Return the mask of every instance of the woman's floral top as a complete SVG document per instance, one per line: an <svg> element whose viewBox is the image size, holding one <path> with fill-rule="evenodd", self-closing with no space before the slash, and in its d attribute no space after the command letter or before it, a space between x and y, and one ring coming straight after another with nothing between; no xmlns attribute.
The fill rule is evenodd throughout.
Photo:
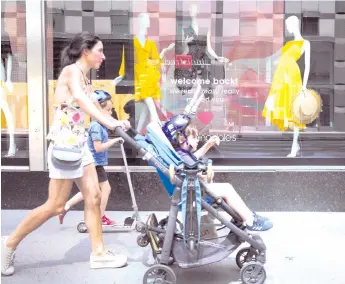
<svg viewBox="0 0 345 284"><path fill-rule="evenodd" d="M67 101L59 106L55 107L54 121L46 138L52 141L57 145L63 147L82 147L87 140L88 134L85 128L84 123L86 115L85 112L80 109L74 97L70 97ZM92 86L88 83L82 82L83 86L84 92L91 97L92 91Z"/></svg>

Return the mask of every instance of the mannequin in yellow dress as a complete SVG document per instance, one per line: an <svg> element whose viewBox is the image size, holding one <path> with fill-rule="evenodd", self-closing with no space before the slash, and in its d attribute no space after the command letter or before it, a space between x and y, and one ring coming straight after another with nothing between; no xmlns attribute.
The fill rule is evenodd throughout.
<svg viewBox="0 0 345 284"><path fill-rule="evenodd" d="M306 87L309 75L310 67L310 42L306 40L301 36L298 17L292 16L286 19L286 25L288 32L294 34L294 40L287 42L282 49L282 53L277 65L272 81L270 90L262 115L271 121L273 125L277 126L279 130L284 131L288 128L294 129L293 144L292 142L291 153L286 157L296 157L296 156L300 149L298 142L299 131L307 126L293 121L291 110L294 99L302 92L306 92ZM301 74L299 67L296 61L301 57L304 52L305 54L305 70L302 84Z"/></svg>
<svg viewBox="0 0 345 284"><path fill-rule="evenodd" d="M156 106L160 107L161 111L164 111L160 104L161 97L162 97L160 89L160 69L162 60L165 56L166 52L174 48L175 43L172 43L159 54L155 42L151 40L147 39L147 30L150 26L150 19L148 13L141 13L138 18L140 27L139 32L133 39L134 49L134 67L135 93L134 95L135 101L141 101L145 103L138 122L137 131L140 132L143 128L148 115L150 115L150 120L160 122L157 112ZM113 80L114 85L118 84L122 79L125 73L125 65L124 56L122 56L122 61L119 73L120 76Z"/></svg>

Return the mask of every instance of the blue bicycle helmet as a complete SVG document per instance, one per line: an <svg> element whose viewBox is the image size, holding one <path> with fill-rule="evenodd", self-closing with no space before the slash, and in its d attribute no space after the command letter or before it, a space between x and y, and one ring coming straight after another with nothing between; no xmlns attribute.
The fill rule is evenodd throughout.
<svg viewBox="0 0 345 284"><path fill-rule="evenodd" d="M102 90L95 90L92 95L93 98L99 102L97 103L102 103L104 102L112 99L111 95L107 92Z"/></svg>
<svg viewBox="0 0 345 284"><path fill-rule="evenodd" d="M192 118L187 115L181 114L173 117L169 120L162 126L162 130L170 142L173 146L178 146L178 135L181 134L187 139L185 132L185 130L190 123Z"/></svg>

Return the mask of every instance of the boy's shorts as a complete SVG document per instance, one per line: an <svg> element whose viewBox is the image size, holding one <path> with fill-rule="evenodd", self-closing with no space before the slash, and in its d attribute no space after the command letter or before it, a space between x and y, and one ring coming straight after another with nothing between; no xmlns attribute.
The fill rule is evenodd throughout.
<svg viewBox="0 0 345 284"><path fill-rule="evenodd" d="M103 166L96 166L96 170L98 178L98 182L101 183L108 181L107 173L106 172Z"/></svg>

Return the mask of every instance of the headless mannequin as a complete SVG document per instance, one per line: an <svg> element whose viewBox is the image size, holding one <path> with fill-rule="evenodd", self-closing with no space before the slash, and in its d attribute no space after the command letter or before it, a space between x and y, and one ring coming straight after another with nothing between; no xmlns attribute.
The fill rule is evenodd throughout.
<svg viewBox="0 0 345 284"><path fill-rule="evenodd" d="M302 90L300 91L306 92L307 88L306 88L310 70L310 42L304 39L301 34L299 21L296 16L291 16L286 19L286 23L287 31L294 36L294 41L300 40L304 40L302 51L305 55L305 69L303 79ZM298 152L300 151L300 146L298 142L299 132L299 128L294 125L293 143L292 141L291 152L286 157L296 157ZM268 109L273 110L273 101L267 101L266 104ZM285 116L284 125L288 128L288 123L287 116ZM277 61L273 62L276 66Z"/></svg>
<svg viewBox="0 0 345 284"><path fill-rule="evenodd" d="M14 137L14 123L11 111L10 110L7 100L5 98L5 86L11 94L13 91L13 85L11 81L12 65L12 56L9 52L7 55L6 69L3 63L3 61L1 61L1 78L0 99L1 109L3 110L6 120L8 128L10 143L9 147L8 152L5 157L11 157L15 156L16 151L16 147ZM6 77L5 79L5 75L6 73ZM2 83L5 82L5 84Z"/></svg>
<svg viewBox="0 0 345 284"><path fill-rule="evenodd" d="M160 103L160 100L154 100L150 97L143 99L144 104L139 120L136 130L140 133L144 127L146 121L148 116L150 116L150 122L155 121L161 123L157 112L156 105L166 117L166 112ZM142 46L145 46L146 41L147 37L147 31L150 26L150 19L148 13L141 13L138 18L139 20L139 31L136 36ZM171 50L175 47L175 43L171 43L168 47L163 49L160 54L160 58L163 59L165 56L166 52ZM123 79L123 76L119 76L114 79L113 84L116 85Z"/></svg>
<svg viewBox="0 0 345 284"><path fill-rule="evenodd" d="M303 51L301 51L305 53L305 69L303 79L302 91L306 92L308 88L306 88L310 70L310 42L306 40L301 36L299 20L296 16L290 16L286 21L287 28L289 32L293 34L294 38L294 40L303 40L304 42L303 47ZM293 141L291 149L291 153L286 157L296 157L296 156L300 149L300 147L298 143L299 132L299 128L295 126L294 125L294 130Z"/></svg>
<svg viewBox="0 0 345 284"><path fill-rule="evenodd" d="M184 111L187 114L195 114L200 104L204 98L204 94L203 94L201 85L197 82L197 86L193 97L190 101L186 107ZM199 26L197 18L198 12L198 8L196 4L192 4L189 9L189 13L192 22L191 26L194 30L196 35L199 35ZM221 62L226 63L230 61L226 58L218 56L213 49L211 43L211 36L210 29L208 29L207 34L207 51L211 57ZM192 40L193 42L193 37L187 36L186 38L182 30L182 35L184 46L184 54L188 54L189 50L188 45Z"/></svg>

